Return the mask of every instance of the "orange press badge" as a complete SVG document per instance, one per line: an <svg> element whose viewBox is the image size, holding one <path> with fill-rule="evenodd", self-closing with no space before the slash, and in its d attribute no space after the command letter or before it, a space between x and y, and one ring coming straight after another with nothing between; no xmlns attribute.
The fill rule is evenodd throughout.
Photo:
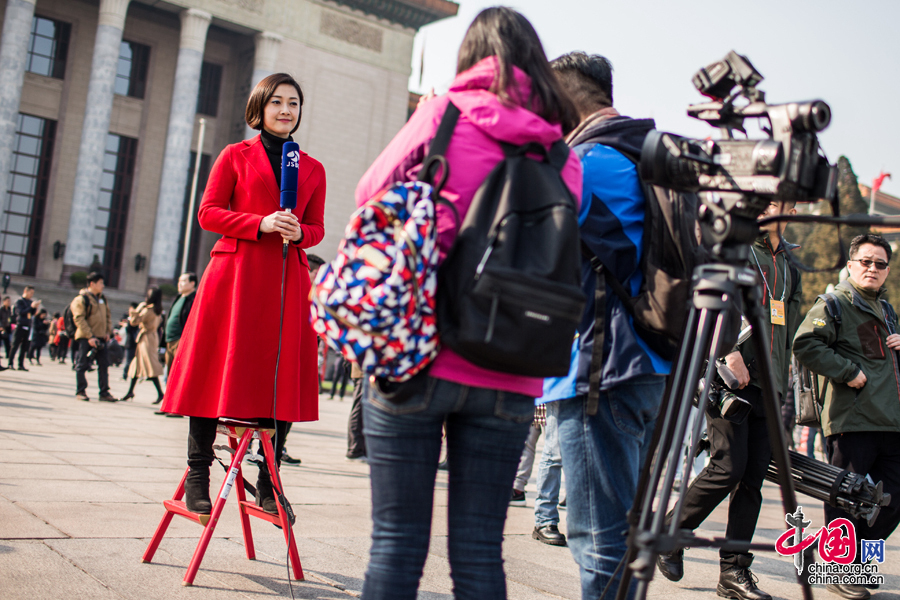
<svg viewBox="0 0 900 600"><path fill-rule="evenodd" d="M786 324L785 317L785 307L784 302L772 299L770 299L770 320L772 324L784 326Z"/></svg>

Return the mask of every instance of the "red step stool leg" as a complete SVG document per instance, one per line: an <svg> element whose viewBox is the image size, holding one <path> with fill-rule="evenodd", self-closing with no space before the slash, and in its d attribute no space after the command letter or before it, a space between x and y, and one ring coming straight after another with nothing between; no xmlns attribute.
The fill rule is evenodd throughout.
<svg viewBox="0 0 900 600"><path fill-rule="evenodd" d="M248 428L243 433L237 449L232 459L228 474L221 488L212 510L210 519L206 525L190 564L182 585L188 586L192 584L215 529L218 520L232 487L240 472L243 457L252 438L253 430Z"/></svg>
<svg viewBox="0 0 900 600"><path fill-rule="evenodd" d="M142 558L142 562L147 563L151 562L175 513L171 512L167 510L157 528L155 533ZM184 486L189 467L183 475L172 499L177 501L182 499L184 492Z"/></svg>
<svg viewBox="0 0 900 600"><path fill-rule="evenodd" d="M249 560L255 560L255 553L249 516L243 510L239 510L246 554ZM243 473L241 469L236 476L234 486L236 490L238 498L238 507L242 506L242 503L247 501L244 485ZM229 444L235 451L234 456L238 456L238 441L229 435ZM243 459L243 454L240 458Z"/></svg>

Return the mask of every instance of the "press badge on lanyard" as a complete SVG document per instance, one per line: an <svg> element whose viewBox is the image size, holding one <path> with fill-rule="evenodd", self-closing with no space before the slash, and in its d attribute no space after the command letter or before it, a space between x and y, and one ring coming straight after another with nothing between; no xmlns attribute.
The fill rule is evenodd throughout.
<svg viewBox="0 0 900 600"><path fill-rule="evenodd" d="M785 279L781 300L775 300L772 292L769 288L767 280L756 255L755 249L751 248L752 253L758 269L764 283L766 292L769 297L770 303L770 322L774 325L786 326L785 311L785 306L784 302L787 285L787 281ZM777 269L776 260L773 254L773 268ZM785 273L788 271L785 268Z"/></svg>
<svg viewBox="0 0 900 600"><path fill-rule="evenodd" d="M785 309L784 302L778 300L770 299L770 320L772 324L784 326L786 324L785 317Z"/></svg>

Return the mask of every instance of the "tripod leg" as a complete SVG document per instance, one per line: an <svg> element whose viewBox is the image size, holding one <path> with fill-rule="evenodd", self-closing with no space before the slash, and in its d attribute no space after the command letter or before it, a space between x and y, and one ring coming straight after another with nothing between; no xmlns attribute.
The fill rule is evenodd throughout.
<svg viewBox="0 0 900 600"><path fill-rule="evenodd" d="M637 598L646 596L646 587L653 574L657 551L637 537L640 532L652 531L651 539L656 540L662 531L677 467L672 457L683 441L699 371L710 347L710 336L714 326L720 321L718 311L694 307L689 314L685 337L682 342L670 388L661 408L662 418L658 420L651 451L643 468L639 490L631 511L640 510L639 514L630 516L633 524L637 520L637 527L632 526L629 538L629 550L626 556L626 561L629 567L623 575L617 596L621 600L626 597L633 574L639 579ZM653 511L654 502L657 498L659 492L657 513ZM665 482L660 488L660 482L663 478Z"/></svg>
<svg viewBox="0 0 900 600"><path fill-rule="evenodd" d="M755 351L755 358L760 374L759 380L761 387L768 433L777 470L783 508L786 515L796 512L797 503L793 480L791 476L790 463L784 431L781 426L781 414L775 389L775 377L770 356L770 342L765 335L756 336ZM745 288L744 301L750 323L755 332L765 332L769 326L762 305L758 286ZM802 586L804 600L813 600L810 586L798 575L798 580Z"/></svg>

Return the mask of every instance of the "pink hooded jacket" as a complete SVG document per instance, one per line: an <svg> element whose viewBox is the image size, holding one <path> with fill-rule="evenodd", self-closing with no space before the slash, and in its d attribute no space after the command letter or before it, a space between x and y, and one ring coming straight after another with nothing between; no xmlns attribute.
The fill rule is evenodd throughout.
<svg viewBox="0 0 900 600"><path fill-rule="evenodd" d="M396 182L407 182L415 179L448 104L451 100L461 113L446 153L450 174L441 194L456 206L460 219L464 219L476 191L504 155L498 141L519 145L536 141L548 146L562 137L561 125L549 123L523 106L503 104L496 95L488 91L494 79L497 61L490 56L456 77L447 95L423 103L362 177L356 189L356 203L361 205L383 188ZM543 379L506 374L478 367L445 348L440 351L431 368L430 376L470 386L508 391L536 397L541 395ZM456 222L452 211L445 207L438 206L438 232L442 259L452 246L456 231ZM580 160L572 152L562 171L563 181L579 202L582 194L582 172ZM531 85L530 77L515 67L516 91L510 96L526 100L530 97Z"/></svg>

